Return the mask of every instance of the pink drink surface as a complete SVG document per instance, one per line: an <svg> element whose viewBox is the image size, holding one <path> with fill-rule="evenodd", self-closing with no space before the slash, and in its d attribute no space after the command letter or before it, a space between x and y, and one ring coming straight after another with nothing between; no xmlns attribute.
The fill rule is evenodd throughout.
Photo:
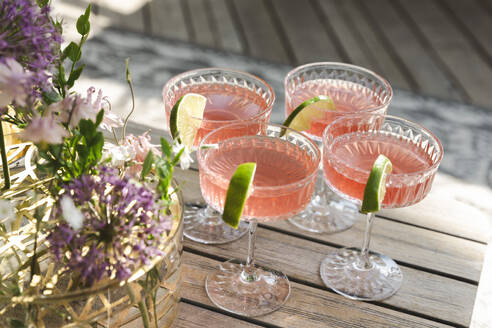
<svg viewBox="0 0 492 328"><path fill-rule="evenodd" d="M174 97L172 104L166 105L166 111L169 120L170 112L176 101L185 94L190 93L197 93L206 97L207 101L201 126L193 143L197 146L206 134L224 125L237 121L247 120L255 117L260 116L259 121L269 122L269 115L260 115L267 110L267 104L263 98L248 89L230 86L224 86L216 84L203 84L201 85L194 85L188 88L184 89Z"/></svg>
<svg viewBox="0 0 492 328"><path fill-rule="evenodd" d="M383 154L391 160L393 168L392 172L388 177L386 185L386 194L382 204L384 208L403 207L419 202L430 190L435 172L429 169L432 165L432 160L425 150L405 138L389 135L377 134L377 135L359 132L343 135L335 139L324 155L323 163L325 179L330 186L349 197L361 201L363 197L366 182L373 164L379 154ZM428 173L424 174L427 169Z"/></svg>
<svg viewBox="0 0 492 328"><path fill-rule="evenodd" d="M337 80L318 79L308 81L297 87L294 93L290 95L290 101L286 101L286 115L288 116L297 107L303 102L313 97L320 95L330 96L335 104L335 111L326 111L324 117L317 119L311 123L311 127L305 132L319 140L322 136L325 127L338 117L348 114L379 107L382 103L371 90L361 85L352 82ZM384 108L379 111L383 115L386 109Z"/></svg>
<svg viewBox="0 0 492 328"><path fill-rule="evenodd" d="M200 181L202 193L208 204L218 210L223 209L227 190L230 179L239 164L246 162L257 162L257 167L250 195L247 199L243 213L243 218L255 218L261 221L285 219L302 210L309 202L314 186L315 172L319 164L306 151L287 141L276 138L257 136L234 138L222 142L219 149L209 149L200 164ZM308 176L312 177L308 181L304 180Z"/></svg>

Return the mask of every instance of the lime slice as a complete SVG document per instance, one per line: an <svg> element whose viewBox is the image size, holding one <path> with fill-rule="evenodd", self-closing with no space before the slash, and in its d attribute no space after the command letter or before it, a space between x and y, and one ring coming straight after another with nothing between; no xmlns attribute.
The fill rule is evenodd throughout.
<svg viewBox="0 0 492 328"><path fill-rule="evenodd" d="M319 95L305 101L298 106L287 118L282 125L286 126L298 131L303 131L309 129L313 120L318 119L324 117L326 111L335 111L335 105L332 99L328 96L323 95Z"/></svg>
<svg viewBox="0 0 492 328"><path fill-rule="evenodd" d="M193 145L195 137L200 126L207 100L207 98L199 94L189 93L180 98L173 107L170 114L170 120L169 124L172 137L176 140L190 149Z"/></svg>
<svg viewBox="0 0 492 328"><path fill-rule="evenodd" d="M380 154L374 163L365 187L363 200L360 213L366 214L370 212L375 212L379 211L386 192L386 180L387 176L391 173L392 169L392 164L390 160L384 155Z"/></svg>
<svg viewBox="0 0 492 328"><path fill-rule="evenodd" d="M244 208L245 203L249 195L249 191L255 175L256 167L256 163L252 162L240 164L236 169L230 181L226 195L226 197L222 219L229 225L234 228L237 228Z"/></svg>

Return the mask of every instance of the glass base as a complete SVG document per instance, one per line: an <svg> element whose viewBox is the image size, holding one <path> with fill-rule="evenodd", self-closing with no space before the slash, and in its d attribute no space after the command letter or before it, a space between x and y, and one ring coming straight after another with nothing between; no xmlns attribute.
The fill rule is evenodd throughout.
<svg viewBox="0 0 492 328"><path fill-rule="evenodd" d="M290 295L290 284L286 275L278 271L260 266L255 265L248 277L255 277L249 282L242 271L246 262L235 259L223 263L219 266L219 270L208 275L205 284L206 290L209 297L214 304L220 308L229 312L245 316L251 317L264 315L273 312L283 305Z"/></svg>
<svg viewBox="0 0 492 328"><path fill-rule="evenodd" d="M356 205L349 201L343 199L339 197L330 190L324 190L325 195L315 194L305 209L294 217L287 219L290 223L303 230L316 233L333 233L342 231L352 227L357 220L362 217Z"/></svg>
<svg viewBox="0 0 492 328"><path fill-rule="evenodd" d="M320 268L320 274L322 279L326 286L332 289L339 294L351 299L367 301L376 301L385 299L393 295L401 286L403 275L398 265L390 258L379 253L369 252L369 258L370 266L367 268L363 268L360 250L353 248L343 248L330 253L322 262Z"/></svg>
<svg viewBox="0 0 492 328"><path fill-rule="evenodd" d="M241 221L237 230L224 223L221 217L221 214L208 206L206 207L202 207L194 205L186 205L184 213L184 235L193 241L205 244L221 244L234 241L245 235L248 230L248 223Z"/></svg>

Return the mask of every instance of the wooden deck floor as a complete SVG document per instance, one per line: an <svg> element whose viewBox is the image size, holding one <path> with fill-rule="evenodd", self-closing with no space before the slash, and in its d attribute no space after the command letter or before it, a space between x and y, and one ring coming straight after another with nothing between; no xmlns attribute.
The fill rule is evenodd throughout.
<svg viewBox="0 0 492 328"><path fill-rule="evenodd" d="M114 0L95 0L94 5L95 20L107 20L111 26L140 32L150 35L178 40L294 66L315 61L340 61L352 63L372 69L388 79L394 87L440 98L455 100L492 109L492 43L489 38L492 27L492 0L370 0L156 0L124 1L132 4L127 8ZM63 0L70 3L84 3L88 0Z"/></svg>

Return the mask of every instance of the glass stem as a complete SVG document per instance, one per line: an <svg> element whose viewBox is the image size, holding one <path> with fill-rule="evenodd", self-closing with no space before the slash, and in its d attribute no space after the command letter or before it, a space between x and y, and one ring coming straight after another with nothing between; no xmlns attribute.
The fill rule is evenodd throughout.
<svg viewBox="0 0 492 328"><path fill-rule="evenodd" d="M368 269L372 267L372 264L369 259L369 254L370 236L372 231L373 223L375 218L375 214L376 213L372 212L367 214L366 219L367 217L365 232L361 251L360 264L359 262L360 267L365 268L363 269Z"/></svg>
<svg viewBox="0 0 492 328"><path fill-rule="evenodd" d="M257 224L258 224L256 219L251 219L249 222L249 229L248 236L249 234L248 252L248 256L243 270L241 274L241 280L244 282L249 282L256 281L257 279L254 267L255 260L254 256L256 237Z"/></svg>
<svg viewBox="0 0 492 328"><path fill-rule="evenodd" d="M206 223L210 226L214 226L223 225L224 223L221 217L221 214L215 210L207 204L205 208L202 213L203 213L203 217Z"/></svg>

